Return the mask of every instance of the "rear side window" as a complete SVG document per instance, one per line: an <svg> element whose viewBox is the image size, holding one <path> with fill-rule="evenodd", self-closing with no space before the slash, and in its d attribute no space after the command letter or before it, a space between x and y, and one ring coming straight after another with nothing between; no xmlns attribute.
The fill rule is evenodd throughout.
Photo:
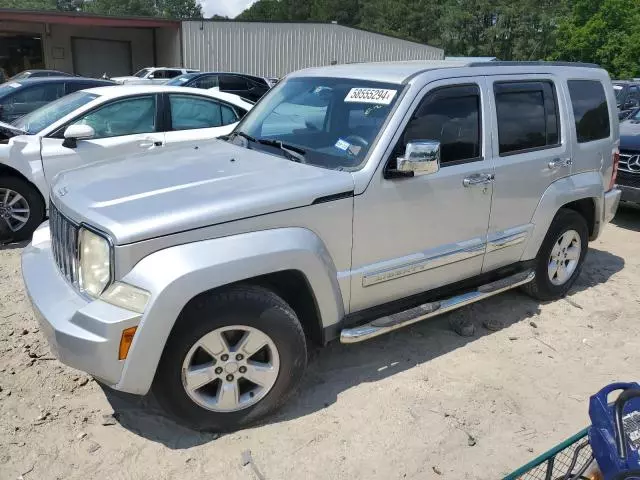
<svg viewBox="0 0 640 480"><path fill-rule="evenodd" d="M514 154L534 150L553 147L559 145L560 129L555 91L552 83L547 81L537 81L533 82L515 82L495 83L494 90L496 104L500 155Z"/></svg>
<svg viewBox="0 0 640 480"><path fill-rule="evenodd" d="M569 80L568 85L575 120L578 143L584 143L609 137L610 131L609 113L604 88L601 82L590 80Z"/></svg>

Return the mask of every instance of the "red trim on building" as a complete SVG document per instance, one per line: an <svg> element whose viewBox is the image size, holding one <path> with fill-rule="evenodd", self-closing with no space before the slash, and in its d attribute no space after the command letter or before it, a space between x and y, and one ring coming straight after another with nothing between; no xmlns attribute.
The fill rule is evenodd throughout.
<svg viewBox="0 0 640 480"><path fill-rule="evenodd" d="M119 27L147 28L166 27L180 28L180 21L172 19L165 19L149 17L123 17L92 15L88 14L64 12L50 11L31 11L8 9L0 9L0 21L10 21L73 25L86 26Z"/></svg>

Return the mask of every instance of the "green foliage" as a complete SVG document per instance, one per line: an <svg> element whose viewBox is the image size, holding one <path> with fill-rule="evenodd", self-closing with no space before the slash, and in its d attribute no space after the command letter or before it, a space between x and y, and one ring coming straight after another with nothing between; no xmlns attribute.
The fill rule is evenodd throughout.
<svg viewBox="0 0 640 480"><path fill-rule="evenodd" d="M124 16L143 16L177 18L203 18L202 9L197 0L2 0L2 8L11 8L31 10L51 10L84 12L103 15Z"/></svg>
<svg viewBox="0 0 640 480"><path fill-rule="evenodd" d="M551 58L557 59L576 60L598 63L608 70L613 75L620 78L640 76L640 2L636 0L574 0L570 15L563 18L558 27L558 36L563 40L558 42Z"/></svg>
<svg viewBox="0 0 640 480"><path fill-rule="evenodd" d="M608 69L615 76L640 76L640 0L259 0L237 17L237 19L275 21L337 21L342 25L358 27L440 47L450 56L494 56L504 60L524 60L551 59L596 62Z"/></svg>

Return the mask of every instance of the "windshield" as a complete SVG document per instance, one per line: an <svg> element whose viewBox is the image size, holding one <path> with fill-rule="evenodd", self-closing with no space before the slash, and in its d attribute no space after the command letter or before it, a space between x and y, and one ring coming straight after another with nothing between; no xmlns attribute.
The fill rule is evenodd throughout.
<svg viewBox="0 0 640 480"><path fill-rule="evenodd" d="M174 78L165 83L165 85L172 86L181 86L183 85L196 76L198 74L185 74Z"/></svg>
<svg viewBox="0 0 640 480"><path fill-rule="evenodd" d="M616 98L616 100L619 100L624 90L624 89L623 85L618 84L614 84L613 86Z"/></svg>
<svg viewBox="0 0 640 480"><path fill-rule="evenodd" d="M402 85L350 79L311 77L300 77L285 80L272 90L245 118L231 137L231 142L291 158L290 150L297 152L294 160L321 167L342 170L356 170L361 168L370 148L403 89Z"/></svg>
<svg viewBox="0 0 640 480"><path fill-rule="evenodd" d="M135 73L133 76L140 78L144 78L150 71L150 69L149 68L145 68Z"/></svg>
<svg viewBox="0 0 640 480"><path fill-rule="evenodd" d="M27 79L30 75L31 77L32 72L27 71L23 71L8 79L10 80L7 81L13 81Z"/></svg>
<svg viewBox="0 0 640 480"><path fill-rule="evenodd" d="M63 97L44 106L14 121L13 125L29 134L36 134L80 107L90 102L99 96L97 94L80 91Z"/></svg>

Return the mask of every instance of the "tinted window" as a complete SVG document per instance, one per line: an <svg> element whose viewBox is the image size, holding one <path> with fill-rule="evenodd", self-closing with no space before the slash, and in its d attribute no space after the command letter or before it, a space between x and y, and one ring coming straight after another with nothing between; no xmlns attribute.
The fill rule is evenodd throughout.
<svg viewBox="0 0 640 480"><path fill-rule="evenodd" d="M234 123L238 121L238 117L233 109L225 105L221 105L222 121L222 125L226 125Z"/></svg>
<svg viewBox="0 0 640 480"><path fill-rule="evenodd" d="M129 98L112 102L92 112L73 123L90 125L95 130L95 134L94 138L104 138L143 133L155 132L156 108L155 96L146 96Z"/></svg>
<svg viewBox="0 0 640 480"><path fill-rule="evenodd" d="M214 75L204 76L199 78L195 80L191 86L196 88L207 89L218 87L218 77Z"/></svg>
<svg viewBox="0 0 640 480"><path fill-rule="evenodd" d="M604 138L608 138L610 134L609 113L604 89L602 84L598 81L586 80L569 80L568 84L576 125L577 138L579 143L583 143Z"/></svg>
<svg viewBox="0 0 640 480"><path fill-rule="evenodd" d="M55 100L64 95L64 83L50 83L46 84L38 85L25 88L13 95L10 103L46 103Z"/></svg>
<svg viewBox="0 0 640 480"><path fill-rule="evenodd" d="M241 77L233 75L221 75L220 78L220 89L225 90L247 90L247 83L245 79Z"/></svg>
<svg viewBox="0 0 640 480"><path fill-rule="evenodd" d="M223 125L221 106L218 102L193 96L181 95L170 95L171 119L173 130L180 130L204 128L218 127Z"/></svg>
<svg viewBox="0 0 640 480"><path fill-rule="evenodd" d="M103 86L108 84L104 84L95 82L68 82L66 85L66 89L67 93L71 93L80 90Z"/></svg>
<svg viewBox="0 0 640 480"><path fill-rule="evenodd" d="M519 82L517 83L495 83L494 90L496 103L499 141L499 151L501 155L541 148L555 146L559 143L560 134L555 93L551 82Z"/></svg>
<svg viewBox="0 0 640 480"><path fill-rule="evenodd" d="M422 101L414 113L403 135L400 148L397 149L400 156L403 152L408 142L423 140L435 140L441 142L441 160L442 164L464 160L475 159L481 157L480 98L479 88L475 85L442 88L429 93Z"/></svg>

